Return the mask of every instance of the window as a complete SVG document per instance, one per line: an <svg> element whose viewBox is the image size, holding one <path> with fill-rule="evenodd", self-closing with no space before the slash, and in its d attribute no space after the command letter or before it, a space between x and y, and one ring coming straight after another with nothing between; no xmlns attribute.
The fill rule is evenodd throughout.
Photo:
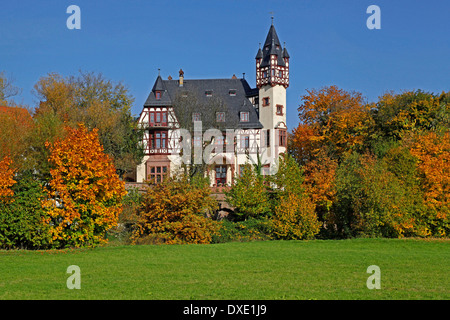
<svg viewBox="0 0 450 320"><path fill-rule="evenodd" d="M205 90L205 94L207 97L211 97L212 95L212 90L207 90L206 92Z"/></svg>
<svg viewBox="0 0 450 320"><path fill-rule="evenodd" d="M232 96L236 96L236 94L237 90L235 89L230 89L229 91L229 95Z"/></svg>
<svg viewBox="0 0 450 320"><path fill-rule="evenodd" d="M287 145L287 131L285 130L280 130L278 131L279 133L279 146L286 147Z"/></svg>
<svg viewBox="0 0 450 320"><path fill-rule="evenodd" d="M156 91L155 94L155 96L157 100L161 99L161 91Z"/></svg>
<svg viewBox="0 0 450 320"><path fill-rule="evenodd" d="M266 129L268 130L263 130L262 133L264 134L263 138L263 142L265 147L270 147L270 129Z"/></svg>
<svg viewBox="0 0 450 320"><path fill-rule="evenodd" d="M166 166L151 166L147 169L149 169L148 174L148 179L152 184L160 183L165 179L168 173L168 167Z"/></svg>
<svg viewBox="0 0 450 320"><path fill-rule="evenodd" d="M240 112L240 121L243 122L249 122L249 112Z"/></svg>
<svg viewBox="0 0 450 320"><path fill-rule="evenodd" d="M227 174L227 166L225 165L217 165L215 168L215 173L216 185L218 186L225 185L227 182L226 176Z"/></svg>
<svg viewBox="0 0 450 320"><path fill-rule="evenodd" d="M150 133L150 149L166 149L167 147L167 132L165 131L156 131Z"/></svg>
<svg viewBox="0 0 450 320"><path fill-rule="evenodd" d="M216 112L216 122L225 122L225 112Z"/></svg>
<svg viewBox="0 0 450 320"><path fill-rule="evenodd" d="M152 126L167 126L167 111L150 111L149 114L149 125Z"/></svg>
<svg viewBox="0 0 450 320"><path fill-rule="evenodd" d="M248 149L249 149L250 145L250 141L249 136L245 135L246 136L241 136L241 148Z"/></svg>
<svg viewBox="0 0 450 320"><path fill-rule="evenodd" d="M281 105L276 105L276 114L279 115L283 115L283 106Z"/></svg>
<svg viewBox="0 0 450 320"><path fill-rule="evenodd" d="M268 106L270 105L269 98L270 97L264 97L262 103L263 101L262 105L264 106Z"/></svg>
<svg viewBox="0 0 450 320"><path fill-rule="evenodd" d="M192 121L201 121L201 114L199 113L192 113Z"/></svg>
<svg viewBox="0 0 450 320"><path fill-rule="evenodd" d="M199 136L194 135L193 139L193 143L194 147L201 147L202 145L202 138L203 137Z"/></svg>
<svg viewBox="0 0 450 320"><path fill-rule="evenodd" d="M268 74L268 72L267 71L263 71L263 78L267 78Z"/></svg>

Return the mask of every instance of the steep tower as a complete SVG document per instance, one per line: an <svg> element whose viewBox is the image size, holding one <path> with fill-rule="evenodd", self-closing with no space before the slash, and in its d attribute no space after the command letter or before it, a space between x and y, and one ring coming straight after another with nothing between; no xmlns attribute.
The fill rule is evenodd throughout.
<svg viewBox="0 0 450 320"><path fill-rule="evenodd" d="M267 146L271 147L271 156L275 157L286 150L287 142L286 138L287 134L286 119L286 89L289 85L289 55L286 48L281 46L278 36L272 23L265 41L263 48L259 48L256 58L256 84L259 91L259 111L260 121L266 130L270 129L270 133L267 133ZM273 146L278 147L276 150Z"/></svg>

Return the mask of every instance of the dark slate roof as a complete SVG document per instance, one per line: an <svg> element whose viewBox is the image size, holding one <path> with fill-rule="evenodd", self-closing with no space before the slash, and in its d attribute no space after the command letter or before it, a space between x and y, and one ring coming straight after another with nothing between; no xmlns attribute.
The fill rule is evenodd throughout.
<svg viewBox="0 0 450 320"><path fill-rule="evenodd" d="M270 55L277 55L277 61L278 65L285 66L285 63L283 59L283 53L282 49L281 44L277 35L274 25L271 25L263 47L262 52L263 57L262 58L261 67L270 66Z"/></svg>
<svg viewBox="0 0 450 320"><path fill-rule="evenodd" d="M247 97L258 96L258 88L252 89L245 79L200 79L188 80L184 79L182 88L179 85L179 80L163 80L159 75L143 107L173 106L172 102L177 95L187 91L195 95L200 103L207 102L210 97L206 97L205 91L212 91L212 95L221 99L228 109L225 119L230 129L239 128L263 128L255 109ZM240 122L240 112L249 112L249 122ZM162 92L161 99L157 100L155 94L156 89ZM232 97L229 93L230 90L236 90L236 95ZM175 107L175 113L178 113Z"/></svg>

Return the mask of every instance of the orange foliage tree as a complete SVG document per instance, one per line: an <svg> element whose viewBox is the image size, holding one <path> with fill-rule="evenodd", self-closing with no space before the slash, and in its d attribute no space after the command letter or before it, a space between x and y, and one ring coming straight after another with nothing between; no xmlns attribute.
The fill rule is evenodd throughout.
<svg viewBox="0 0 450 320"><path fill-rule="evenodd" d="M88 131L81 123L76 129L68 128L66 137L51 144L46 143L51 153L49 160L52 167L50 171L51 175L48 190L48 200L44 203L48 209L49 221L54 242L59 246L92 246L106 242L105 237L107 230L117 225L118 216L122 209L121 199L126 193L123 181L119 180L116 170L110 157L104 153L103 148L99 141L97 130Z"/></svg>
<svg viewBox="0 0 450 320"><path fill-rule="evenodd" d="M373 121L370 113L371 105L364 102L364 99L360 93L356 92L348 92L335 86L331 86L316 90L307 90L308 94L302 97L303 102L298 109L300 121L300 125L298 129L294 131L294 138L300 141L305 140L306 144L311 149L308 151L314 155L321 149L326 149L331 158L340 159L345 153L359 150L364 145L365 140L373 126ZM295 134L301 135L295 138Z"/></svg>
<svg viewBox="0 0 450 320"><path fill-rule="evenodd" d="M418 135L410 150L412 154L418 158L418 169L421 181L420 184L424 193L425 203L428 209L427 216L430 234L434 236L448 236L450 232L450 132L440 135L434 132Z"/></svg>
<svg viewBox="0 0 450 320"><path fill-rule="evenodd" d="M0 201L9 202L14 194L13 190L11 188L16 182L14 179L14 175L15 171L12 167L11 169L12 161L10 157L6 156L0 162Z"/></svg>

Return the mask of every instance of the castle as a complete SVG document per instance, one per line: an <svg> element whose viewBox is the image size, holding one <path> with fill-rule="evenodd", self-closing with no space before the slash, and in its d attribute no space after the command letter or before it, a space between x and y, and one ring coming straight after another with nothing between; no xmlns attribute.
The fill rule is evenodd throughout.
<svg viewBox="0 0 450 320"><path fill-rule="evenodd" d="M256 56L256 88L251 88L244 77L239 79L235 75L228 79L185 79L183 70L180 70L178 80L170 77L166 81L159 74L139 116L139 125L145 129L143 144L146 155L136 171L136 182L143 182L147 180L153 183L161 182L170 174L174 174L185 163L207 163L211 186L228 186L242 171L242 166L247 163L256 163L259 159L262 167L263 174L272 174L276 169L278 156L286 151L287 143L286 110L286 90L289 85L289 55L285 46L282 47L272 21L263 47L258 50Z"/></svg>

